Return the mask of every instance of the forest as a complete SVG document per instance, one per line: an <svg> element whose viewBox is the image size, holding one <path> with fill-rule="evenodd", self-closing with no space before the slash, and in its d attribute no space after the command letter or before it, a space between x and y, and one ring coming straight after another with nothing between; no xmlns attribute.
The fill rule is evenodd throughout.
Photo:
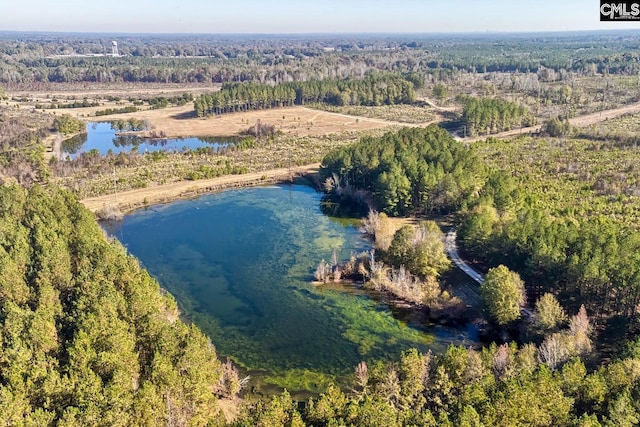
<svg viewBox="0 0 640 427"><path fill-rule="evenodd" d="M425 82L416 75L408 75L414 81L409 81L401 76L393 74L371 74L363 79L335 80L335 79L318 81L314 80L304 82L288 83L282 83L274 86L265 84L251 83L244 83L224 84L220 90L211 94L201 96L194 101L194 108L198 117L215 114L289 106L316 103L340 106L349 105L368 105L372 106L402 104L409 104L414 102L416 98L415 89L420 89Z"/></svg>
<svg viewBox="0 0 640 427"><path fill-rule="evenodd" d="M10 87L16 84L35 84L48 82L65 83L151 82L158 83L206 83L245 82L274 83L331 78L363 77L367 71L394 72L416 72L440 77L458 72L473 73L537 73L546 69L556 74L562 71L590 75L602 73L632 75L639 70L638 42L633 31L588 33L511 35L414 35L387 37L381 36L329 35L318 37L292 37L274 36L258 39L234 35L167 36L160 35L140 37L125 35L118 37L121 57L109 57L112 36L89 34L81 35L0 33L0 82Z"/></svg>
<svg viewBox="0 0 640 427"><path fill-rule="evenodd" d="M107 239L92 215L70 193L60 190L47 190L36 184L28 190L16 185L0 187L1 210L0 215L0 269L3 278L0 296L0 421L7 425L156 425L176 422L201 425L223 421L214 392L221 396L227 394L229 386L213 345L196 327L185 324L180 318L176 303L117 241Z"/></svg>
<svg viewBox="0 0 640 427"><path fill-rule="evenodd" d="M451 213L461 208L483 182L487 173L483 165L475 155L456 141L448 132L435 124L425 129L417 128L404 128L395 133L388 133L378 138L364 138L358 143L330 153L322 161L321 180L332 178L347 189L347 193L362 189L370 194L377 209L390 215L397 216L425 213Z"/></svg>
<svg viewBox="0 0 640 427"><path fill-rule="evenodd" d="M457 426L631 426L640 424L640 343L637 339L640 296L640 179L637 112L583 127L571 125L572 117L635 104L640 100L638 31L511 35L340 35L250 38L246 36L117 36L121 56L110 56L111 35L0 33L0 341L0 423L10 425ZM441 355L408 350L383 362L361 361L347 381L303 400L287 392L268 396L251 394L232 363L221 360L211 340L180 314L177 303L114 238L108 238L79 198L135 188L308 163L322 161L318 180L332 201L358 201L372 210L362 224L375 249L347 266L373 289L389 290L438 320L455 321L465 305L442 285L441 279L451 269L437 220L456 226L460 254L486 276L478 291L482 304L476 316L494 342L475 348L452 345ZM135 117L136 113L194 102L188 117L204 122L225 117L208 117L283 108L282 123L290 118L284 107L299 106L361 117L385 115L395 122L399 109L412 107L412 126L306 136L294 133L315 124L298 122L293 134L284 134L275 124L242 120L242 127L256 138L213 152L86 154L73 161L58 161L45 150L45 141L80 133L86 124L77 109L92 116L131 114L123 119L108 117L118 132L151 130L150 120ZM172 93L75 95L93 88L133 87L126 84L175 89ZM416 218L379 242L375 233L387 217ZM540 123L541 132L503 139L485 136ZM73 89L64 97L30 101L29 91L48 91ZM323 261L316 272L319 283L333 280L338 270ZM232 417L223 412L230 402L238 411Z"/></svg>
<svg viewBox="0 0 640 427"><path fill-rule="evenodd" d="M473 136L479 134L488 134L506 131L516 128L533 126L536 123L534 117L523 107L515 103L498 99L490 98L477 98L461 95L457 99L463 106L462 118L461 119L464 126L464 133Z"/></svg>
<svg viewBox="0 0 640 427"><path fill-rule="evenodd" d="M613 363L589 373L582 361L575 359L567 363L560 369L552 370L546 365L538 363L533 346L526 346L518 350L506 344L499 346L493 345L480 351L452 346L443 355L421 354L414 350L403 353L397 361L386 365L369 366L363 362L355 368L351 390L348 394L335 387L331 387L317 399L310 399L302 409L285 393L250 409L234 426L380 426L519 426L634 426L639 422L638 403L640 396L638 386L639 364L638 343L629 346Z"/></svg>

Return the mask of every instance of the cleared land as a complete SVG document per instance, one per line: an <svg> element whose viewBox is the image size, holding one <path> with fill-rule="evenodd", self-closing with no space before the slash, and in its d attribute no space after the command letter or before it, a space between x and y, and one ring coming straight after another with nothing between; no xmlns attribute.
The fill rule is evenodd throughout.
<svg viewBox="0 0 640 427"><path fill-rule="evenodd" d="M205 118L197 118L194 113L192 103L182 106L97 117L83 117L88 121L106 121L133 118L147 120L152 130L143 133L147 136L177 137L226 136L235 135L243 132L258 121L275 126L280 131L286 134L301 136L318 136L337 132L370 130L402 123L372 118L357 117L306 108L301 106L227 114ZM92 109L87 108L86 114ZM101 109L97 107L93 110Z"/></svg>
<svg viewBox="0 0 640 427"><path fill-rule="evenodd" d="M121 211L129 211L147 205L164 203L178 199L192 197L198 194L234 187L238 187L265 184L272 182L291 180L292 176L316 173L320 165L316 163L294 168L281 168L260 172L237 175L231 175L209 179L193 181L184 181L148 188L144 188L97 197L89 198L82 200L83 204L94 213L116 208Z"/></svg>

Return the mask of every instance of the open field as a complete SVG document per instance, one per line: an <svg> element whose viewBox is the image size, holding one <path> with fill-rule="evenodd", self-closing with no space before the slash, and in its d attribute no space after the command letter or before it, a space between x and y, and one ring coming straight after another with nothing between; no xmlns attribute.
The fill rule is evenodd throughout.
<svg viewBox="0 0 640 427"><path fill-rule="evenodd" d="M314 108L330 112L353 116L372 118L401 123L421 125L442 120L442 118L434 114L434 109L430 107L426 107L410 105L361 106L344 106L340 107L322 104L313 105Z"/></svg>
<svg viewBox="0 0 640 427"><path fill-rule="evenodd" d="M401 124L380 119L357 117L316 110L299 106L264 110L241 112L204 118L196 118L191 103L180 107L172 107L156 110L149 110L109 116L93 117L86 117L87 121L108 121L118 119L136 118L149 121L152 129L145 134L149 136L177 137L200 136L226 136L235 135L244 131L259 120L263 123L274 125L276 129L286 134L298 136L318 136L330 133L349 131L361 131Z"/></svg>
<svg viewBox="0 0 640 427"><path fill-rule="evenodd" d="M173 106L153 110L147 105L137 107L140 111L95 117L97 111L108 109L118 109L135 105L131 100L179 96L186 92L196 96L218 90L220 85L189 85L135 84L129 83L124 85L104 84L93 86L87 85L45 85L41 88L25 89L7 92L9 106L24 108L33 108L37 105L54 114L70 114L87 121L107 121L134 118L147 121L151 129L144 136L175 138L180 137L228 136L244 132L259 120L263 123L274 125L282 133L294 136L319 136L331 133L377 129L392 125L406 125L408 121L415 125L426 125L440 119L433 115L430 108L399 106L400 110L389 107L370 107L384 112L375 112L353 110L357 114L349 115L343 111L329 112L300 106L254 111L241 112L205 118L196 118L191 101L181 106ZM52 104L66 104L84 100L101 104L99 106L76 108L47 108Z"/></svg>
<svg viewBox="0 0 640 427"><path fill-rule="evenodd" d="M215 91L220 89L220 84L182 84L160 83L138 83L44 83L27 85L14 85L15 87L7 87L6 94L10 99L30 99L32 103L39 102L49 102L53 99L65 100L70 99L82 100L84 97L96 99L103 99L109 97L119 97L123 99L132 98L142 98L160 96L174 96L187 92L196 95Z"/></svg>

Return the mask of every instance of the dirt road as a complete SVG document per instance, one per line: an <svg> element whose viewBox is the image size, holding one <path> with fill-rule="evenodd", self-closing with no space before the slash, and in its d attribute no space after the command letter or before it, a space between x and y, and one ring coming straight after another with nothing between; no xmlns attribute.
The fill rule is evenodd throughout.
<svg viewBox="0 0 640 427"><path fill-rule="evenodd" d="M145 188L85 199L81 201L85 206L94 213L117 207L122 213L148 205L164 203L183 198L193 197L199 194L228 188L258 185L291 180L291 177L316 173L320 165L316 163L290 169L282 168L248 174L236 175L230 175L209 179L193 181L184 181L153 187Z"/></svg>
<svg viewBox="0 0 640 427"><path fill-rule="evenodd" d="M640 113L640 103L633 104L618 108L580 116L569 119L569 123L574 126L583 127L630 113ZM540 131L541 125L537 125L535 126L507 131L495 134L468 138L459 140L466 142L473 142L483 140L489 137L500 138L515 136L521 134L536 133Z"/></svg>
<svg viewBox="0 0 640 427"><path fill-rule="evenodd" d="M459 257L456 240L457 234L455 228L451 228L447 234L445 240L445 247L448 254L456 266L471 278L479 285L481 285L485 282L483 275L474 269L462 259ZM467 303L478 307L482 306L480 293L477 286L473 286L465 283L455 290L461 293ZM525 307L521 307L520 310L522 315L528 318L532 318L533 314L532 311Z"/></svg>
<svg viewBox="0 0 640 427"><path fill-rule="evenodd" d="M446 250L449 256L456 266L460 269L476 282L479 284L484 284L484 279L481 273L480 273L475 270L459 257L456 241L457 234L454 228L449 230L446 236L445 243Z"/></svg>

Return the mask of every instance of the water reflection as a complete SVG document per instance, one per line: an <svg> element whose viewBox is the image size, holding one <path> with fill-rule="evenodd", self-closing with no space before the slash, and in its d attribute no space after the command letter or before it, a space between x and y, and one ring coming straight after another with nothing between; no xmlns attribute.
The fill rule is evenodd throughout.
<svg viewBox="0 0 640 427"><path fill-rule="evenodd" d="M238 137L162 138L144 138L134 133L117 133L110 122L87 123L87 132L66 140L62 144L62 158L69 158L73 159L81 154L95 149L99 155L105 155L110 151L116 154L129 151L147 152L158 151L184 151L195 150L200 148L217 150L237 144L242 140Z"/></svg>

